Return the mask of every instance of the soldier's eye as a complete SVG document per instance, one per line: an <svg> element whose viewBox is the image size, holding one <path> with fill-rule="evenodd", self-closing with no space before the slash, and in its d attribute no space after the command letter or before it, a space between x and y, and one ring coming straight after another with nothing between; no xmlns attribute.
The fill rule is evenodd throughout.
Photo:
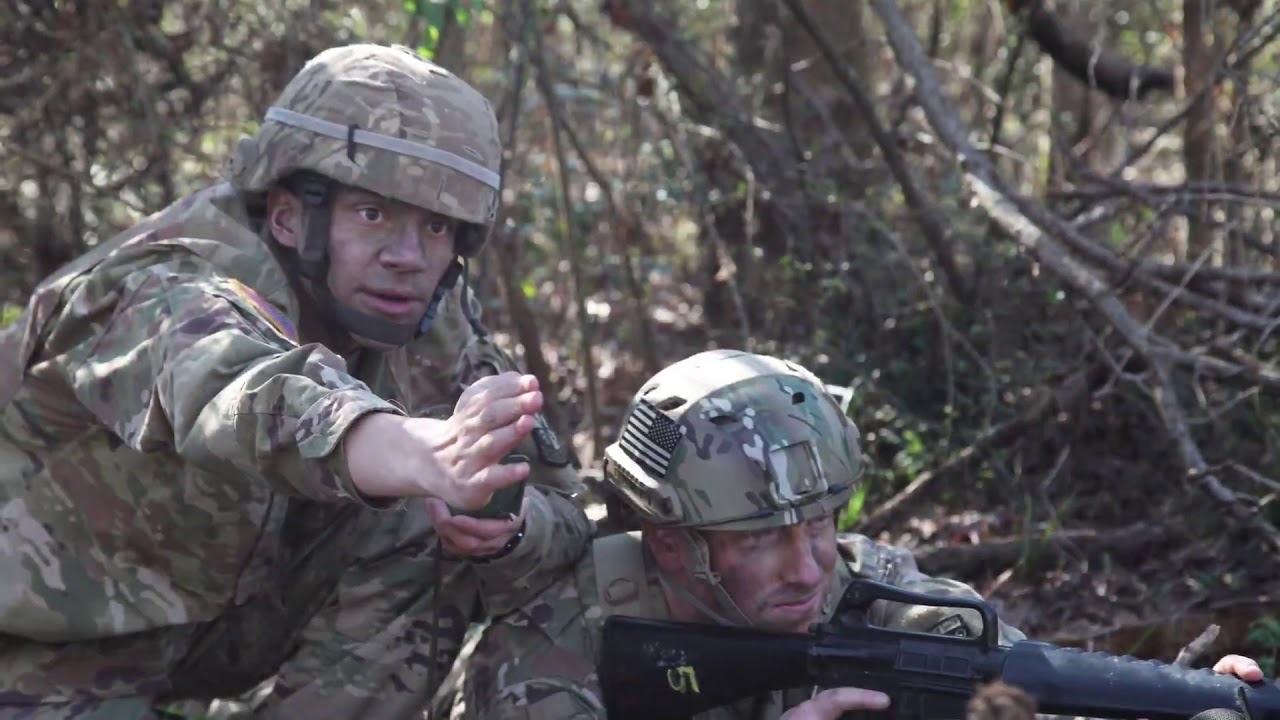
<svg viewBox="0 0 1280 720"><path fill-rule="evenodd" d="M450 231L452 223L446 220L433 220L428 223L428 230L431 235L442 235L446 234Z"/></svg>
<svg viewBox="0 0 1280 720"><path fill-rule="evenodd" d="M358 209L357 211L366 222L377 223L383 219L383 214L380 208L370 206L366 206Z"/></svg>

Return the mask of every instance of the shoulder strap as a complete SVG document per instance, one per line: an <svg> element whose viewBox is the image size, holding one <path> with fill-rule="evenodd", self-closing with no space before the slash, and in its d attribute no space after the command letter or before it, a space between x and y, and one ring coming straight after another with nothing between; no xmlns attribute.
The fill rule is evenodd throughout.
<svg viewBox="0 0 1280 720"><path fill-rule="evenodd" d="M651 617L656 610L650 601L651 593L639 530L603 536L593 541L592 553L595 567L596 595L605 615L625 615L643 617Z"/></svg>

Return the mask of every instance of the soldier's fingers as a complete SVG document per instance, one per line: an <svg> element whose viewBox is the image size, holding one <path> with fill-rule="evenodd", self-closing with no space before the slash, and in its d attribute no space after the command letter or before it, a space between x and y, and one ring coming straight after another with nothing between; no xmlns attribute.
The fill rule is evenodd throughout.
<svg viewBox="0 0 1280 720"><path fill-rule="evenodd" d="M474 472L466 484L466 493L471 496L489 498L497 491L526 479L530 471L530 465L526 463L514 463L510 464L494 464ZM480 503L475 507L482 507L484 503Z"/></svg>
<svg viewBox="0 0 1280 720"><path fill-rule="evenodd" d="M467 476L475 475L496 464L518 446L532 431L535 425L534 416L525 415L508 425L491 430L469 444L461 471Z"/></svg>
<svg viewBox="0 0 1280 720"><path fill-rule="evenodd" d="M479 518L467 516L456 516L451 518L449 522L450 530L476 539L482 542L490 542L497 541L499 545L504 544L518 529L521 517L517 515L510 518L493 519L489 518Z"/></svg>
<svg viewBox="0 0 1280 720"><path fill-rule="evenodd" d="M511 397L538 390L538 383L536 377L511 371L507 371L494 375L481 377L469 386L461 393L457 406L461 408L475 402L480 401Z"/></svg>
<svg viewBox="0 0 1280 720"><path fill-rule="evenodd" d="M460 546L453 544L447 540L442 539L441 542L443 549L451 558L480 558L490 555L496 554L498 550L490 550L483 548L468 546Z"/></svg>
<svg viewBox="0 0 1280 720"><path fill-rule="evenodd" d="M845 712L862 709L883 709L889 707L889 697L884 693L860 688L842 687L829 689L820 692L809 702L813 704L814 713L811 717L815 720L836 720Z"/></svg>
<svg viewBox="0 0 1280 720"><path fill-rule="evenodd" d="M540 390L535 389L524 393L518 398L519 407L524 414L532 415L542 411L544 404L544 397Z"/></svg>
<svg viewBox="0 0 1280 720"><path fill-rule="evenodd" d="M541 409L543 400L541 392L533 392L519 395L514 397L498 399L491 401L478 412L470 424L469 431L482 435L493 429L507 425L513 422L523 415L533 415Z"/></svg>
<svg viewBox="0 0 1280 720"><path fill-rule="evenodd" d="M464 521L475 519L464 516L455 516L436 527L437 531L445 548L455 555L478 557L496 554L503 549L518 529L519 524L511 524L499 533L480 535L464 529Z"/></svg>
<svg viewBox="0 0 1280 720"><path fill-rule="evenodd" d="M513 372L505 372L494 375L489 375L480 377L463 389L455 405L455 413L465 415L477 412L490 402L497 398L512 397L519 394L517 379L519 375Z"/></svg>
<svg viewBox="0 0 1280 720"><path fill-rule="evenodd" d="M461 531L452 525L453 521L462 518L457 517L436 528L444 549L455 556L474 557L480 557L496 554L505 546L506 539L481 539Z"/></svg>
<svg viewBox="0 0 1280 720"><path fill-rule="evenodd" d="M1213 670L1220 674L1233 674L1246 681L1255 681L1263 679L1263 673L1257 662L1245 656L1230 654L1222 658L1214 665Z"/></svg>

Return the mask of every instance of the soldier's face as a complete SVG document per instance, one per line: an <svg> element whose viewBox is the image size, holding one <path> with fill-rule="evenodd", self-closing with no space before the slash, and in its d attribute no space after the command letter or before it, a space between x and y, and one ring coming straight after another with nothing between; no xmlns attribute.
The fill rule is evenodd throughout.
<svg viewBox="0 0 1280 720"><path fill-rule="evenodd" d="M811 624L820 620L824 600L832 582L837 557L836 528L833 516L827 515L794 525L759 531L704 531L710 552L712 570L720 576L722 584L740 609L755 626L780 631L807 632Z"/></svg>
<svg viewBox="0 0 1280 720"><path fill-rule="evenodd" d="M359 190L344 188L335 193L330 228L328 286L337 303L400 324L417 324L424 315L435 289L454 256L454 238L457 222L445 216ZM285 191L275 190L268 196L268 216L273 235L283 246L298 249L305 238L305 212L300 199Z"/></svg>
<svg viewBox="0 0 1280 720"><path fill-rule="evenodd" d="M424 314L436 287L454 256L454 237L458 223L448 217L366 192L344 189L336 194L331 222L329 287L337 303L401 324L417 323Z"/></svg>

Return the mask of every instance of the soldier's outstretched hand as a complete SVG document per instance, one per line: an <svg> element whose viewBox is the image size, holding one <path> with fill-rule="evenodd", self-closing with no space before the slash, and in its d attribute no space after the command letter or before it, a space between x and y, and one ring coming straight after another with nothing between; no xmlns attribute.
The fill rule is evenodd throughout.
<svg viewBox="0 0 1280 720"><path fill-rule="evenodd" d="M889 697L883 693L865 689L844 687L823 690L810 699L793 707L782 716L781 720L838 720L844 713L859 710L879 710L889 707Z"/></svg>
<svg viewBox="0 0 1280 720"><path fill-rule="evenodd" d="M525 479L531 470L527 463L501 464L502 460L532 431L543 401L536 376L508 372L480 378L463 392L449 419L409 418L388 413L371 413L359 419L346 434L345 449L348 468L357 490L369 497L433 496L458 509L476 510L484 506L495 491Z"/></svg>

